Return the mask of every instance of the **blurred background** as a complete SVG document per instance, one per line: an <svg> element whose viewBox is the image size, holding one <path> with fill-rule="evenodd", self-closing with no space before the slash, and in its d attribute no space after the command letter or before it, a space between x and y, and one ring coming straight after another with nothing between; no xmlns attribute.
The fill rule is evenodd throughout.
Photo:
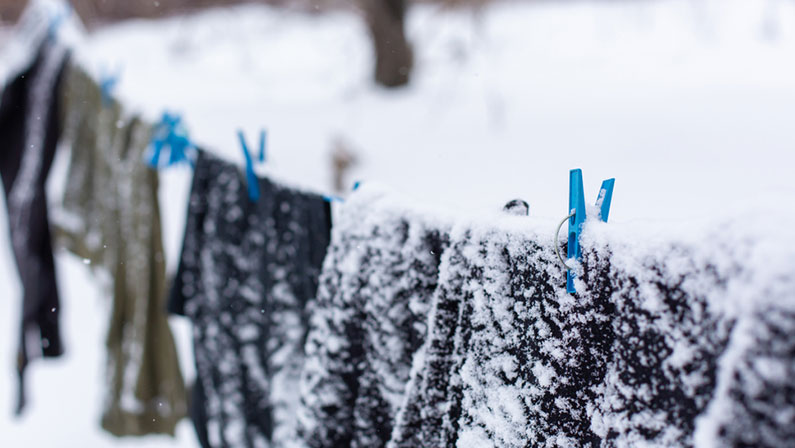
<svg viewBox="0 0 795 448"><path fill-rule="evenodd" d="M75 45L75 56L92 74L118 74L116 97L154 122L165 109L181 113L193 140L228 159L243 163L235 132L268 129L268 159L262 171L294 185L344 196L356 180L382 182L435 207L473 214L491 213L513 198L529 201L532 219L549 222L551 232L567 210L569 168L584 169L586 201L595 201L601 179L617 177L610 221L685 227L795 208L795 180L791 174L795 153L795 0L267 0L71 0L85 29ZM64 306L64 331L68 353L62 360L36 363L29 371L32 402L22 419L11 418L14 387L12 364L18 303L0 299L0 369L0 442L1 446L182 447L197 446L190 423L182 422L176 438L115 439L99 430L105 299L80 261L64 253L57 256ZM181 242L190 170L182 166L162 173L161 196L169 269L174 269ZM0 51L10 35L26 0L0 0ZM0 280L17 298L19 289L9 244L0 244ZM186 378L194 377L188 324L174 318ZM7 235L6 220L0 218L0 234Z"/></svg>

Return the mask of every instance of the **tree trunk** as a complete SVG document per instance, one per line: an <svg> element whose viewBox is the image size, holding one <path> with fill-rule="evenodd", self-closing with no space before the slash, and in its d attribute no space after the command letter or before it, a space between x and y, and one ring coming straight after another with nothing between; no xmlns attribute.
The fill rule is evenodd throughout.
<svg viewBox="0 0 795 448"><path fill-rule="evenodd" d="M27 0L0 0L0 23L15 23L23 10L27 4Z"/></svg>
<svg viewBox="0 0 795 448"><path fill-rule="evenodd" d="M409 81L413 63L412 49L406 38L404 28L404 22L407 5L406 0L358 0L363 10L370 31L375 52L376 63L375 68L375 82L387 87L396 87L406 85Z"/></svg>

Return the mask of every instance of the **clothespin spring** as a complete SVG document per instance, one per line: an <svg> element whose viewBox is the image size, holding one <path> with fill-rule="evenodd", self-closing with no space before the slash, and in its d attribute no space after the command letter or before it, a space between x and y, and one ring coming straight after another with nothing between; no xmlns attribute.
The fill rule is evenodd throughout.
<svg viewBox="0 0 795 448"><path fill-rule="evenodd" d="M565 259L561 256L559 245L559 233L563 225L570 219L575 216L576 212L572 210L572 213L567 216L561 221L557 227L555 234L554 242L554 246L555 252L562 265L568 270L571 269L567 264Z"/></svg>

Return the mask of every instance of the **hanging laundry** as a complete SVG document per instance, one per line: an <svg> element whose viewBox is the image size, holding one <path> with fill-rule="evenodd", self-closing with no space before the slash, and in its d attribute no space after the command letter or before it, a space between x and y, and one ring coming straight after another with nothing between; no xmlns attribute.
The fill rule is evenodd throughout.
<svg viewBox="0 0 795 448"><path fill-rule="evenodd" d="M71 148L71 159L62 210L56 216L58 242L88 263L113 297L106 343L108 352L107 389L102 420L103 428L117 436L159 433L174 434L175 425L187 412L186 396L174 342L166 314L166 278L157 190L159 176L142 162L152 131L151 126L134 116L127 116L118 103L104 104L100 86L77 65L71 63L67 68L62 95L63 144Z"/></svg>
<svg viewBox="0 0 795 448"><path fill-rule="evenodd" d="M791 447L795 438L795 305L790 293L795 286L791 280L786 288L764 292L776 294L780 304L788 302L787 306L764 306L751 314L740 318L732 335L733 345L717 362L726 365L718 378L718 386L714 397L705 414L701 416L694 438L694 446L715 447Z"/></svg>
<svg viewBox="0 0 795 448"><path fill-rule="evenodd" d="M10 236L23 290L22 311L17 359L19 386L16 414L25 408L24 371L30 361L38 357L57 357L63 353L59 324L60 309L47 208L45 185L56 150L59 128L57 113L59 102L58 92L67 55L66 48L52 40L42 38L40 46L32 65L20 73L5 86L0 101L0 171L7 200Z"/></svg>
<svg viewBox="0 0 795 448"><path fill-rule="evenodd" d="M447 225L444 220L434 221L412 212L410 207L392 201L374 186L368 185L359 189L352 199L344 204L344 211L335 223L332 245L326 261L317 303L313 308L312 327L307 344L307 360L302 379L302 406L300 414L300 432L303 442L310 447L382 447L390 438L396 416L402 404L414 354L424 341L426 331L425 323L438 276L439 259L447 244Z"/></svg>
<svg viewBox="0 0 795 448"><path fill-rule="evenodd" d="M429 340L418 355L405 408L391 446L637 446L682 447L693 446L696 432L716 394L719 360L726 350L735 321L710 301L732 295L726 288L733 269L723 269L677 246L647 254L628 265L610 263L608 246L585 251L584 286L574 298L565 297L562 277L551 248L541 243L546 235L466 226L455 230L450 250L444 254L441 269L443 273L430 318ZM792 427L776 421L773 411L764 418L747 413L726 426L757 426L765 422L770 428L768 440L785 440ZM729 441L717 430L710 441L713 446L739 446L738 439ZM785 392L786 376L770 372L780 392ZM750 404L768 410L776 401L764 398ZM792 356L781 352L774 362L792 363ZM731 407L742 409L733 397Z"/></svg>
<svg viewBox="0 0 795 448"><path fill-rule="evenodd" d="M591 432L587 411L592 404L594 392L601 382L610 342L610 320L605 318L605 300L592 300L588 296L569 301L564 295L562 272L555 263L554 252L535 243L542 235L523 237L527 232L511 235L503 230L463 226L455 230L451 249L444 254L440 284L429 319L429 338L419 354L414 368L406 405L390 446L408 447L427 446L588 446L599 441Z"/></svg>
<svg viewBox="0 0 795 448"><path fill-rule="evenodd" d="M662 246L639 250L634 239L608 233L608 238L594 238L584 255L585 271L596 275L583 283L595 285L588 294L610 294L616 317L612 326L615 334L603 392L595 407L593 429L616 444L645 444L656 446L741 447L790 447L795 437L795 305L792 292L795 288L792 247L782 246L776 232L752 229L745 221L741 232L724 223L720 232L711 232L694 243L665 242ZM769 265L747 262L753 259L770 261Z"/></svg>
<svg viewBox="0 0 795 448"><path fill-rule="evenodd" d="M693 445L693 435L698 419L714 396L718 372L717 360L726 349L733 321L710 303L711 295L731 297L725 286L732 271L717 267L709 260L700 260L686 247L670 244L624 266L621 259L608 260L610 252L607 247L592 247L584 253L589 267L584 277L587 296L607 300L608 313L604 313L602 318L610 319L610 345L603 349L609 356L599 370L603 378L590 404L591 430L599 439L619 444L683 447ZM731 259L731 253L722 258Z"/></svg>
<svg viewBox="0 0 795 448"><path fill-rule="evenodd" d="M411 272L426 272L427 254L410 236L413 221L431 220L428 214L418 214L386 194L373 198L358 191L342 208L321 279L317 313L310 331L303 383L302 439L311 447L382 446L393 447L660 446L787 446L792 439L795 416L795 354L792 350L795 303L790 300L795 275L777 277L778 287L749 294L737 244L709 240L708 256L674 242L643 250L629 240L626 249L612 237L596 242L586 238L583 249L583 272L578 275L577 296L566 293L565 275L549 239L549 228L536 228L523 217L505 217L492 222L463 222L454 225L438 266L438 280L427 279L424 305L407 307L427 314L427 323L414 326L426 332L412 337L423 344L411 350L388 337L409 293L387 274L406 275L403 266L411 266ZM748 314L734 311L741 301L754 310ZM407 379L401 372L411 365Z"/></svg>
<svg viewBox="0 0 795 448"><path fill-rule="evenodd" d="M245 175L238 167L198 150L181 258L170 301L170 311L189 317L193 324L194 344L198 381L194 397L204 394L203 409L207 421L196 421L197 433L212 447L286 447L295 445L296 413L298 405L298 379L304 363L303 349L308 325L307 305L315 296L320 268L327 250L331 221L330 206L321 196L281 186L264 178L258 179L260 196L256 202L249 199Z"/></svg>

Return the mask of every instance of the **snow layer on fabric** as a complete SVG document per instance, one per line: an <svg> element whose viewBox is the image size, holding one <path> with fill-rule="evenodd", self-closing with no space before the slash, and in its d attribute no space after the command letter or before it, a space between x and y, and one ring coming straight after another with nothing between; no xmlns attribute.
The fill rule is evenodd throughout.
<svg viewBox="0 0 795 448"><path fill-rule="evenodd" d="M750 443L762 446L786 446L792 422L791 372L793 364L791 325L792 249L779 248L764 227L740 230L724 223L725 233L695 233L701 237L680 238L670 231L642 241L624 226L587 225L583 261L578 268L577 295L566 294L564 272L555 255L548 231L529 218L456 219L439 262L435 289L426 292L426 332L410 359L392 366L391 372L409 371L396 413L387 413L377 426L357 409L396 409L377 399L372 384L389 376L385 372L366 381L369 355L367 322L379 322L381 330L392 328L362 310L395 296L382 277L406 261L393 258L399 247L413 246L402 239L400 224L417 216L386 193L357 193L343 209L323 275L318 314L308 347L314 368L305 374L303 398L310 411L301 418L314 446L381 446L404 447L437 446L477 447L640 446L733 446ZM757 271L748 261L762 257L774 262L773 272ZM393 432L365 436L374 427ZM433 213L424 212L419 220L432 220ZM355 406L372 399L370 406Z"/></svg>
<svg viewBox="0 0 795 448"><path fill-rule="evenodd" d="M321 264L328 244L330 219L328 205L320 196L301 192L261 179L258 184L262 194L257 203L249 199L244 175L238 167L200 150L196 165L181 260L171 297L170 310L190 317L193 326L196 367L206 398L203 406L207 416L206 427L210 446L261 447L294 447L298 381L303 364L303 343L306 337L307 319L306 304L314 298Z"/></svg>
<svg viewBox="0 0 795 448"><path fill-rule="evenodd" d="M312 311L312 321L306 349L307 360L301 383L302 408L299 418L302 439L310 447L368 447L383 446L390 437L396 415L401 405L413 355L423 341L426 331L425 322L431 295L436 286L439 259L446 244L446 225L443 219L436 221L415 211L378 187L367 184L350 200L344 204L335 222L330 249L324 264L317 301Z"/></svg>

